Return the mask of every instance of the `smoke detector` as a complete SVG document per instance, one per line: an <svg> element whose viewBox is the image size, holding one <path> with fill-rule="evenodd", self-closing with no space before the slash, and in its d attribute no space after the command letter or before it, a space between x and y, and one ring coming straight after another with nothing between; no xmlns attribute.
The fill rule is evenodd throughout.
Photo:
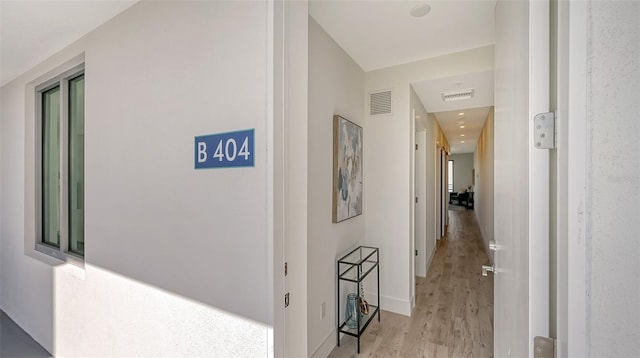
<svg viewBox="0 0 640 358"><path fill-rule="evenodd" d="M431 6L427 4L422 4L416 6L412 8L410 12L411 16L416 17L422 17L428 14L431 10Z"/></svg>

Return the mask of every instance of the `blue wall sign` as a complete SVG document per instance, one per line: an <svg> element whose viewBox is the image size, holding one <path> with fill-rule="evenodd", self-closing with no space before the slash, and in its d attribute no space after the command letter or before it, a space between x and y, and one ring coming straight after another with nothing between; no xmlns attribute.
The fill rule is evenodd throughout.
<svg viewBox="0 0 640 358"><path fill-rule="evenodd" d="M240 131L214 134L195 137L195 169L234 167L254 167L254 129Z"/></svg>

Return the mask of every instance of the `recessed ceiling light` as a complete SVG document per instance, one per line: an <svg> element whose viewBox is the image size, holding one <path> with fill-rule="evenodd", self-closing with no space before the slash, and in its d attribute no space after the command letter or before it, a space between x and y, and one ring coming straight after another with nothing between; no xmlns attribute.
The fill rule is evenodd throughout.
<svg viewBox="0 0 640 358"><path fill-rule="evenodd" d="M460 128L465 128L465 126L463 125L461 125Z"/></svg>
<svg viewBox="0 0 640 358"><path fill-rule="evenodd" d="M463 116L465 113L464 112L460 112L459 115L459 116Z"/></svg>
<svg viewBox="0 0 640 358"><path fill-rule="evenodd" d="M428 14L431 10L431 6L427 4L423 4L413 7L410 12L411 16L416 17L422 17Z"/></svg>
<svg viewBox="0 0 640 358"><path fill-rule="evenodd" d="M460 135L463 137L466 135L462 134Z"/></svg>
<svg viewBox="0 0 640 358"><path fill-rule="evenodd" d="M461 141L461 143L466 143L463 141Z"/></svg>

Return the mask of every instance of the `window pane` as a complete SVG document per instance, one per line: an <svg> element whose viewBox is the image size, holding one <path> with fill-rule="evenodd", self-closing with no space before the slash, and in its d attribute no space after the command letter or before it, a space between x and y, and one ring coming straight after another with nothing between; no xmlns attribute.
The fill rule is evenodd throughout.
<svg viewBox="0 0 640 358"><path fill-rule="evenodd" d="M69 194L69 245L70 251L79 254L84 255L84 74L69 81Z"/></svg>
<svg viewBox="0 0 640 358"><path fill-rule="evenodd" d="M60 92L58 87L57 87L42 93L42 100L42 181L41 185L42 189L42 242L59 247L59 214L60 148L59 136L60 106Z"/></svg>

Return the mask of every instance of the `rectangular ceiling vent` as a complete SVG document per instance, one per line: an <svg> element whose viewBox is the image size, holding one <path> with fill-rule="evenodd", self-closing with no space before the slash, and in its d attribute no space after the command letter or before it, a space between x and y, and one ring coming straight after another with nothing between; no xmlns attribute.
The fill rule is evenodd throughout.
<svg viewBox="0 0 640 358"><path fill-rule="evenodd" d="M381 91L383 92L370 93L370 115L372 116L377 115L390 114L392 113L391 108L391 97L392 91Z"/></svg>
<svg viewBox="0 0 640 358"><path fill-rule="evenodd" d="M474 95L475 89L467 89L463 90L446 92L441 92L443 101L447 102L466 99L470 99L474 97Z"/></svg>

